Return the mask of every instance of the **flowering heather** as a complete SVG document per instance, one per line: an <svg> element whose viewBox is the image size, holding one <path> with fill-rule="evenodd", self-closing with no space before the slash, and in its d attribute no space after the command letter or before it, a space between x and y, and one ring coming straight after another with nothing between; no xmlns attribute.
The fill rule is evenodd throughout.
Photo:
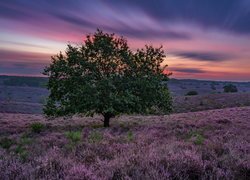
<svg viewBox="0 0 250 180"><path fill-rule="evenodd" d="M73 117L69 119L57 118L59 119L49 120L39 115L9 114L0 114L0 142L5 143L9 138L11 143L9 148L0 147L0 179L65 179L69 180L84 179L89 180L104 179L227 179L249 179L250 175L250 124L249 119L250 107L243 107L241 108L232 108L189 113L174 114L167 116L122 116L116 119L112 119L110 128L102 128L101 117L88 118L78 117ZM30 124L37 122L44 124L45 128L39 133L33 133ZM80 132L82 133L79 141L74 142L67 136L67 132Z"/></svg>

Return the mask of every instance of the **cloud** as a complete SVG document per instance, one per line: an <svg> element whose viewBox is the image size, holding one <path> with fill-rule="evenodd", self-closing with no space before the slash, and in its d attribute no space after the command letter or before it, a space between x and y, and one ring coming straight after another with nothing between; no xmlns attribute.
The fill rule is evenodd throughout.
<svg viewBox="0 0 250 180"><path fill-rule="evenodd" d="M98 28L121 35L126 36L133 47L137 48L146 42L156 45L163 44L169 51L174 51L177 61L181 59L180 57L198 61L213 62L222 62L218 68L223 67L223 62L235 58L235 62L228 63L226 69L233 69L237 64L237 71L248 69L244 63L250 57L243 57L242 53L245 47L244 56L248 56L249 44L246 36L250 36L250 7L249 0L159 0L155 1L137 0L76 0L72 1L66 0L42 0L38 1L22 0L13 0L9 1L0 1L0 16L1 28L0 33L13 34L18 34L17 38L5 38L5 42L1 44L1 48L6 49L10 47L18 51L10 51L0 50L0 64L7 62L48 62L51 55L47 54L31 52L19 52L27 46L28 51L32 51L51 52L60 48L68 41L79 43L83 35L94 31ZM12 64L12 71L15 67L17 72L24 70L33 71L31 67L25 67L21 64ZM176 71L186 71L186 73L202 73L203 69L177 68ZM45 43L38 43L46 46L48 44L49 50L43 49L39 45L31 48L39 39L43 39ZM191 66L189 61L183 62L185 65L180 67L195 67L195 63ZM238 51L239 55L234 57L231 53L236 54ZM27 37L23 42L22 36ZM198 47L201 51L196 51ZM3 67L0 72L4 72ZM211 77L214 72L210 72ZM201 35L204 30L204 36Z"/></svg>
<svg viewBox="0 0 250 180"><path fill-rule="evenodd" d="M169 39L181 39L188 40L192 38L191 35L185 32L177 32L173 30L167 29L163 26L160 29L153 26L161 26L161 24L153 19L152 22L148 21L147 16L139 10L135 10L132 8L126 11L119 4L113 8L112 6L116 4L109 1L104 2L95 0L93 1L64 1L66 0L58 1L50 1L46 0L33 3L35 2L16 0L6 2L0 2L0 16L13 21L18 21L28 25L32 25L33 27L42 26L41 28L44 29L44 23L46 23L46 29L53 31L57 30L67 33L72 33L72 31L83 33L87 29L95 29L100 28L106 31L113 32L125 36L140 38ZM65 27L59 23L64 22L72 26L65 25ZM125 14L132 13L133 15L129 16ZM91 12L88 7L93 8Z"/></svg>
<svg viewBox="0 0 250 180"><path fill-rule="evenodd" d="M6 40L8 41L4 40L0 40L0 43L10 44L11 45L15 45L29 47L35 47L45 49L49 49L49 48L43 45L38 45L30 43L21 42L17 42ZM1 53L1 49L0 51Z"/></svg>
<svg viewBox="0 0 250 180"><path fill-rule="evenodd" d="M198 68L187 68L175 67L171 67L170 70L175 72L188 73L195 73L193 74L201 73L205 73L207 72L203 70Z"/></svg>
<svg viewBox="0 0 250 180"><path fill-rule="evenodd" d="M49 62L51 56L50 54L42 53L30 52L20 51L16 51L6 50L0 49L0 62L2 63L6 61L22 61L26 62L33 61L45 61Z"/></svg>
<svg viewBox="0 0 250 180"><path fill-rule="evenodd" d="M125 0L118 1L112 0L108 2L111 5L115 8L115 7L134 6L139 8L157 21L169 23L178 21L188 23L194 23L202 27L207 28L214 28L240 34L245 34L250 35L250 25L249 21L250 17L250 8L249 3L247 6L246 0L228 0L224 1L220 0L209 0L205 1L197 0L158 0L157 2L153 1L137 0L133 0L129 1Z"/></svg>
<svg viewBox="0 0 250 180"><path fill-rule="evenodd" d="M181 51L177 52L172 53L176 56L183 57L181 58L186 58L199 61L206 61L219 62L229 60L233 58L233 56L228 54L219 53L211 52L198 52L184 51Z"/></svg>
<svg viewBox="0 0 250 180"><path fill-rule="evenodd" d="M163 30L143 29L138 29L131 27L128 26L130 25L123 24L121 27L121 22L116 22L116 26L111 25L107 24L104 23L100 24L93 22L91 22L91 19L88 20L81 17L76 16L72 14L67 14L58 12L56 13L52 13L50 14L57 18L66 22L67 23L72 25L80 29L88 28L95 29L99 28L105 30L105 31L114 32L124 36L126 36L138 38L152 38L177 39L181 39L188 40L192 38L190 34L182 32L178 32L167 30Z"/></svg>
<svg viewBox="0 0 250 180"><path fill-rule="evenodd" d="M250 35L250 8L245 0L229 0L225 1L211 0L204 1L198 0L160 0L156 1L134 0L109 0L105 1L97 0L91 0L82 1L76 0L72 1L62 0L55 0L53 1L47 0L36 2L24 0L0 1L0 17L13 20L34 23L50 21L48 28L57 28L58 21L63 21L75 26L79 32L87 28L95 29L100 28L124 35L129 36L143 38L151 37L154 38L177 39L191 39L191 35L184 32L178 32L168 29L176 22L188 24L195 24L206 29L218 29L234 33ZM139 22L143 23L146 17L152 21L145 21L145 26L140 26ZM161 27L161 30L154 30L156 25ZM60 31L69 31L69 27L66 27ZM131 22L135 27L131 27Z"/></svg>

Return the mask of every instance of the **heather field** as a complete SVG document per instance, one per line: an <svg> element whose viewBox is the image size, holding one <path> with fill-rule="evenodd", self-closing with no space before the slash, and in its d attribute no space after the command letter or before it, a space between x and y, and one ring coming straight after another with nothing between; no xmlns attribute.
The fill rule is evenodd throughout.
<svg viewBox="0 0 250 180"><path fill-rule="evenodd" d="M167 116L122 116L112 120L110 128L102 128L101 117L88 118L82 117L60 118L52 120L46 119L42 115L12 114L0 113L0 138L0 179L67 179L71 180L78 179L172 179L250 179L250 124L249 119L250 107L240 107L215 110L174 114Z"/></svg>

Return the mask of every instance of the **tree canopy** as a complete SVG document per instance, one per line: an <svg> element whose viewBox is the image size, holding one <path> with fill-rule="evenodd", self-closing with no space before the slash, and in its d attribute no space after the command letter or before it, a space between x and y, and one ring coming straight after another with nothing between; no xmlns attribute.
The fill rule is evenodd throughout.
<svg viewBox="0 0 250 180"><path fill-rule="evenodd" d="M164 73L166 66L161 66L165 56L162 47L156 48L146 45L144 48L133 51L128 46L127 40L122 37L118 37L114 34L105 33L99 29L94 34L86 36L86 39L82 45L73 46L69 44L66 49L65 53L60 53L52 57L52 61L50 65L44 69L44 74L49 77L48 86L50 94L44 109L45 114L49 116L60 116L78 114L80 113L89 116L96 114L100 114L104 116L104 126L109 126L109 119L120 114L131 114L135 113L144 114L170 113L172 101L167 86L163 82L168 80L169 74Z"/></svg>

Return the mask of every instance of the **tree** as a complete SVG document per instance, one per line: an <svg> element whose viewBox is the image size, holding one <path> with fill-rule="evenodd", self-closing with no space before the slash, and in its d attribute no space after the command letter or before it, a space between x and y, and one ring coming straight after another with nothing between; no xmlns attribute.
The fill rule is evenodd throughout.
<svg viewBox="0 0 250 180"><path fill-rule="evenodd" d="M228 84L223 87L224 88L224 92L227 93L231 93L238 92L238 90L236 86L232 84Z"/></svg>
<svg viewBox="0 0 250 180"><path fill-rule="evenodd" d="M162 47L158 48L154 48L146 45L144 49L139 49L134 52L129 48L126 40L122 37L116 37L115 34L109 34L98 30L92 35L87 35L83 44L79 46L68 45L65 54L60 53L52 58L52 62L44 71L44 75L49 76L48 87L50 94L44 109L44 113L49 116L58 116L71 115L80 113L89 116L96 114L100 114L104 116L104 126L108 128L110 118L120 114L128 114L137 113L144 114L167 113L171 112L171 107L172 101L168 90L162 81L167 81L169 74L164 74L166 66L162 67L161 64L165 57Z"/></svg>

